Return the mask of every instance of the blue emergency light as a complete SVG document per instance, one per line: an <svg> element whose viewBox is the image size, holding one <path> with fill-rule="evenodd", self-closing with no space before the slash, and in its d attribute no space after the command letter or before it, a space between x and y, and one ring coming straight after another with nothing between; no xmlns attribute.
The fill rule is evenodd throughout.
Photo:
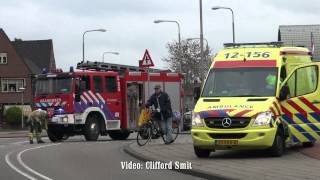
<svg viewBox="0 0 320 180"><path fill-rule="evenodd" d="M66 111L62 108L60 108L55 111L59 114L64 114L65 112Z"/></svg>

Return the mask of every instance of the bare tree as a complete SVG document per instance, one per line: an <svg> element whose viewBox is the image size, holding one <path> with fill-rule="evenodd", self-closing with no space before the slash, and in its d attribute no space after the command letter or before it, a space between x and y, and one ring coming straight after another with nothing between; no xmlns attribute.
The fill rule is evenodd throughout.
<svg viewBox="0 0 320 180"><path fill-rule="evenodd" d="M163 61L167 62L170 70L179 72L181 63L181 70L184 75L185 83L188 86L192 84L194 79L199 78L202 80L204 79L211 64L211 60L212 58L211 54L211 50L207 44L207 46L204 51L204 55L205 59L201 61L200 48L200 42L196 40L192 41L182 40L181 43L181 50L179 50L179 46L178 42L174 41L167 44L168 52L169 53L168 57L162 58Z"/></svg>

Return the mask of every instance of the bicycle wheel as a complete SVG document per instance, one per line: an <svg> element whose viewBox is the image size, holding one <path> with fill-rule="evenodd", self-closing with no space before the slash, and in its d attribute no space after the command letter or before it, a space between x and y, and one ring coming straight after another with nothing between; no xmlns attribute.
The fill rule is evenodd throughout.
<svg viewBox="0 0 320 180"><path fill-rule="evenodd" d="M172 137L172 141L170 142L168 142L168 144L172 143L177 139L179 132L179 124L177 122L173 122L172 124L171 133ZM164 142L166 142L165 138L166 139L164 134L162 132L161 135Z"/></svg>
<svg viewBox="0 0 320 180"><path fill-rule="evenodd" d="M150 140L152 136L151 132L151 128L150 124L144 124L146 125L142 125L139 129L137 133L137 143L139 146L143 146Z"/></svg>
<svg viewBox="0 0 320 180"><path fill-rule="evenodd" d="M172 136L174 142L177 138L179 133L179 124L174 124L173 122L172 131Z"/></svg>

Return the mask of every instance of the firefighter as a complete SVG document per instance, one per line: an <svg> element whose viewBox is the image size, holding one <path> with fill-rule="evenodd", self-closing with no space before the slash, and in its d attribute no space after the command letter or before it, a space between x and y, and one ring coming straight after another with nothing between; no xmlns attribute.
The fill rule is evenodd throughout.
<svg viewBox="0 0 320 180"><path fill-rule="evenodd" d="M46 111L39 109L34 111L30 114L27 122L29 126L29 136L30 144L33 144L33 137L36 136L36 139L38 144L43 143L45 142L41 140L41 136L42 128L43 126L46 130L47 129L47 125L48 115Z"/></svg>

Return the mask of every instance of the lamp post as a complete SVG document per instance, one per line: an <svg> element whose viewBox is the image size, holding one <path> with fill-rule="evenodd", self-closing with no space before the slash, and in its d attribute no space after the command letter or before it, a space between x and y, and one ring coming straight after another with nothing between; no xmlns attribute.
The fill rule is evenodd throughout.
<svg viewBox="0 0 320 180"><path fill-rule="evenodd" d="M95 29L91 30L88 30L83 33L82 42L82 62L84 62L85 57L84 59L85 54L84 56L85 52L84 54L85 50L84 51L85 47L84 49L85 46L84 41L85 34L89 32L96 32L94 31L101 32L105 32L108 30L102 29Z"/></svg>
<svg viewBox="0 0 320 180"><path fill-rule="evenodd" d="M234 13L232 9L228 7L214 6L216 7L212 7L212 10L225 9L230 10L232 14L232 24L233 38L233 43L235 43L235 32L234 17Z"/></svg>
<svg viewBox="0 0 320 180"><path fill-rule="evenodd" d="M154 23L164 23L162 22L176 23L178 28L178 42L179 56L181 56L181 36L180 25L178 21L170 20L155 20ZM181 60L179 63L179 69L180 73L182 72L181 69L182 71L181 66Z"/></svg>
<svg viewBox="0 0 320 180"><path fill-rule="evenodd" d="M202 15L202 0L199 0L199 5L200 21L200 48L201 62L204 58L203 41L203 22L202 18L203 20Z"/></svg>
<svg viewBox="0 0 320 180"><path fill-rule="evenodd" d="M117 52L103 52L102 58L102 62L104 62L104 55L106 54L110 54L119 55L121 53Z"/></svg>
<svg viewBox="0 0 320 180"><path fill-rule="evenodd" d="M19 89L21 92L21 126L23 130L24 126L24 112L23 108L24 102L24 93L23 95L25 88L24 87L20 87Z"/></svg>

